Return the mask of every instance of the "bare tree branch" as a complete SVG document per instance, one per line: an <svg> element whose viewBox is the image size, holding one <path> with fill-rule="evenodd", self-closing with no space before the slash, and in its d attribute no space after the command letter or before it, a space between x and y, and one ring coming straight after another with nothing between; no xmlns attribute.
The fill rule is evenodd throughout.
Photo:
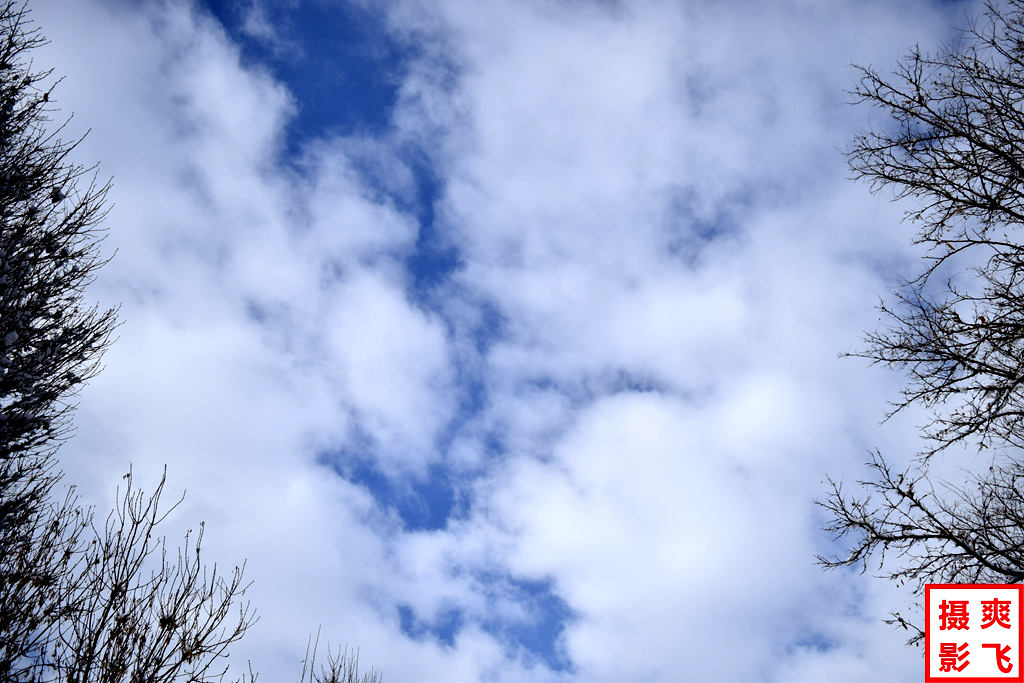
<svg viewBox="0 0 1024 683"><path fill-rule="evenodd" d="M917 206L906 215L918 229L914 241L927 247L922 270L896 291L893 302L880 305L886 326L867 335L865 349L852 354L905 372L908 381L889 415L915 405L930 410L930 420L920 429L928 444L913 467L896 472L877 451L869 464L870 477L858 483L859 493L849 494L838 481L828 480L829 492L819 503L829 515L828 529L850 552L818 559L827 568L859 566L921 593L925 583L1024 582L1024 442L1024 60L1024 0L988 3L982 17L970 23L957 43L934 56L913 48L889 77L862 66L855 98L884 112L887 125L858 135L848 156L855 178L866 180L874 191L891 190L897 199L914 199ZM984 475L967 474L962 481L932 484L928 472L932 456L958 443L1001 454ZM910 642L920 642L924 632L897 611L889 622L911 632Z"/></svg>

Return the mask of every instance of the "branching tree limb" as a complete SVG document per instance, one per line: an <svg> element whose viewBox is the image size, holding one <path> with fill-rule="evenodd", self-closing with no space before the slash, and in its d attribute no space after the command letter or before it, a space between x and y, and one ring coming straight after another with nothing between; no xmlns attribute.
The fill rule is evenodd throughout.
<svg viewBox="0 0 1024 683"><path fill-rule="evenodd" d="M862 493L850 495L839 482L828 479L829 493L819 503L829 515L827 530L850 545L850 554L818 558L825 567L859 566L910 587L917 595L928 582L1024 582L1024 369L1024 0L988 3L982 17L971 23L954 45L934 56L914 48L889 78L862 66L855 97L883 111L887 124L858 136L848 157L855 177L867 181L873 190L891 190L897 199L912 199L916 205L907 215L917 228L915 241L927 248L923 269L896 292L894 301L880 306L888 326L868 334L865 349L854 354L905 372L908 380L890 415L913 405L929 409L932 419L921 428L928 445L912 468L896 472L877 451L869 464L871 477L858 483ZM963 481L933 485L928 474L931 458L952 445L973 445L1000 454L986 473L966 475ZM907 628L918 642L924 634L913 622L894 611L891 623Z"/></svg>
<svg viewBox="0 0 1024 683"><path fill-rule="evenodd" d="M879 453L875 453L870 465L872 478L858 482L863 491L862 496L848 495L839 482L829 480L830 493L820 503L832 518L827 530L850 544L849 553L835 558L818 557L824 567L859 566L863 572L873 569L886 578L910 587L914 594L921 594L926 583L1007 583L1024 582L1024 464L1012 460L991 468L983 476L970 475L964 483L933 485L925 468L917 465L895 473ZM912 627L895 612L895 621L906 627ZM917 640L923 635L918 629L913 640Z"/></svg>
<svg viewBox="0 0 1024 683"><path fill-rule="evenodd" d="M38 519L46 523L24 552L11 555L28 581L15 582L5 601L29 606L27 618L12 620L23 630L0 643L0 672L5 680L32 681L221 681L230 645L240 640L256 618L244 595L249 584L243 580L243 567L236 567L226 576L201 561L202 524L172 556L157 528L182 500L163 510L160 506L166 475L149 497L133 487L131 472L125 490L103 525L97 525L91 512L82 509L73 495ZM32 571L28 565L34 562L46 572Z"/></svg>
<svg viewBox="0 0 1024 683"><path fill-rule="evenodd" d="M327 661L318 663L317 659L320 637L319 630L315 639L311 636L307 643L306 656L303 661L299 683L381 683L382 675L378 670L371 669L360 676L359 669L359 651L349 651L347 647L332 652L328 645Z"/></svg>

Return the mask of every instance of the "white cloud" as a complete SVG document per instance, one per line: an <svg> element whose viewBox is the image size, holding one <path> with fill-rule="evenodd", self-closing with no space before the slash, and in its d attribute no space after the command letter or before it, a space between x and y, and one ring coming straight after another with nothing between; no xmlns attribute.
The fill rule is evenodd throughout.
<svg viewBox="0 0 1024 683"><path fill-rule="evenodd" d="M410 306L394 288L369 275L363 275L340 287L332 306L327 333L331 359L342 374L354 408L359 414L358 422L399 469L415 469L434 458L433 437L451 416L450 402L441 400L450 392L451 375L444 331L440 324Z"/></svg>
<svg viewBox="0 0 1024 683"><path fill-rule="evenodd" d="M585 7L534 3L481 6L448 3L440 32L434 12L419 27L442 36L464 73L450 97L461 106L447 114L451 139L435 145L449 179L442 213L465 258L458 286L488 298L504 317L503 334L485 353L490 408L476 427L502 437L505 462L477 491L477 523L450 529L464 544L488 538L490 557L527 576L549 579L577 616L564 631L571 661L582 679L757 679L813 675L821 642L843 660L828 678L901 677L916 671L914 652L882 644L900 638L878 623L892 594L873 587L841 611L830 596L849 589L845 575L823 575L811 562L824 545L812 499L821 495L824 472L855 473L869 446L891 446L901 458L913 438L904 421L881 433L874 426L893 387L891 377L836 358L871 324L873 301L916 256L897 229L899 213L849 186L837 149L848 142L859 117L843 101L850 61L887 60L923 34L925 43L941 40L944 17L915 8L746 4L739 6L635 3ZM842 30L861 10L857 22L888 27L885 35ZM547 422L529 407L542 399Z"/></svg>
<svg viewBox="0 0 1024 683"><path fill-rule="evenodd" d="M40 3L35 11L53 44L39 57L67 75L59 100L93 131L79 152L116 176L110 243L120 251L98 281L94 295L123 305L123 325L104 372L82 396L78 437L63 451L67 470L93 500L102 500L131 460L144 481L169 462L172 488L190 491L175 525L207 518L210 553L224 560L247 556L262 621L241 648L273 681L294 676L309 631L361 647L363 662L384 667L386 680L558 677L492 626L534 618L510 585L513 579L544 580L575 614L558 640L579 679L891 679L919 675L917 656L879 621L900 594L861 577L823 573L811 563L825 545L814 505L825 472L855 477L867 448L914 449L912 418L875 428L897 380L837 357L871 324L873 300L914 257L895 208L848 183L839 154L864 114L845 105L850 61L890 64L907 45L940 41L949 17L926 4L402 3L390 10L393 34L417 44L389 130L379 138L309 140L295 167L278 166L285 127L296 106L284 85L240 59L239 50L203 12L181 1L117 7L99 2ZM319 464L366 448L378 468L405 485L441 465L470 506L441 529L410 531L364 487ZM405 259L415 250L418 225L395 204L415 196L415 179L396 150L411 144L427 155L443 189L436 208L438 237L457 248L463 266L424 303L415 297ZM451 646L400 632L399 604L425 623L454 608L464 619ZM470 390L480 391L479 412L459 414ZM447 451L436 448L454 418L460 422Z"/></svg>

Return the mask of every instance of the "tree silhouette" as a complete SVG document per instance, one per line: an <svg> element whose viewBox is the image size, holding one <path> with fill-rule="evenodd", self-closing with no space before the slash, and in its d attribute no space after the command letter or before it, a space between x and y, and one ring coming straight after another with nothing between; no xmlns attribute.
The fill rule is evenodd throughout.
<svg viewBox="0 0 1024 683"><path fill-rule="evenodd" d="M319 630L314 640L311 636L307 643L306 656L302 662L303 666L298 683L381 683L382 675L377 669L371 669L360 676L359 669L359 651L350 652L347 647L332 652L328 645L327 660L318 665L317 658L320 635Z"/></svg>
<svg viewBox="0 0 1024 683"><path fill-rule="evenodd" d="M156 528L181 501L164 510L159 507L167 473L150 496L134 488L130 471L124 492L118 495L118 504L102 525L96 525L92 512L79 506L72 492L64 501L40 511L25 545L4 561L7 582L0 615L5 619L0 655L0 673L5 681L221 681L230 645L241 639L256 617L244 597L248 585L243 580L243 569L237 566L226 577L201 562L202 523L197 533L188 532L183 546L171 554Z"/></svg>
<svg viewBox="0 0 1024 683"><path fill-rule="evenodd" d="M927 408L931 417L921 430L928 445L910 468L896 472L878 452L871 458L871 477L860 483L861 495L848 495L839 482L829 480L830 491L821 503L831 517L828 529L851 544L849 555L819 559L825 567L856 565L865 570L876 559L882 575L907 584L918 594L926 582L1017 581L1024 579L1024 497L1020 448L1024 446L1024 207L1024 3L1020 0L989 4L952 45L934 56L913 48L889 78L862 66L855 96L885 113L885 125L857 136L849 157L854 176L915 204L907 217L917 228L915 242L927 248L923 269L898 290L893 302L880 306L887 326L868 335L866 349L854 354L905 372L909 380L890 415L913 405ZM990 450L995 455L987 473L971 473L959 482L932 482L928 466L935 455L956 444ZM894 611L892 621L913 632L912 642L924 635L911 620Z"/></svg>
<svg viewBox="0 0 1024 683"><path fill-rule="evenodd" d="M165 478L148 497L133 485L131 471L117 506L103 524L96 524L92 510L82 507L72 487L63 498L55 494L61 479L55 452L71 432L70 416L78 388L96 373L116 322L116 312L85 304L84 290L104 261L99 249L109 185L96 182L95 170L72 163L71 155L81 140L62 140L63 123L50 130L54 82L48 70L34 70L30 52L46 42L22 3L0 3L0 681L207 681L221 678L229 646L241 638L255 619L243 597L247 587L239 566L225 576L201 561L202 526L175 552L168 552L156 528L176 506L160 508Z"/></svg>

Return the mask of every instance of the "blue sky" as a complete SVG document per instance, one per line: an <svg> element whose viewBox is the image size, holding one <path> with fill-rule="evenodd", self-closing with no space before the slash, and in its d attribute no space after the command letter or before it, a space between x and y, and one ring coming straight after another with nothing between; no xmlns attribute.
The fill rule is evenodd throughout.
<svg viewBox="0 0 1024 683"><path fill-rule="evenodd" d="M913 598L857 572L822 573L813 556L832 549L814 504L826 474L853 481L876 446L899 463L919 449L912 412L879 426L901 378L837 354L854 347L878 318L873 306L918 260L901 207L849 181L841 151L873 114L847 103L853 62L888 68L913 44L940 45L973 5L935 2L685 2L268 0L36 1L32 11L51 41L37 58L66 76L57 93L75 131L92 130L77 154L114 178L107 249L118 252L90 291L100 302L121 305L123 323L102 374L81 394L76 438L62 450L65 468L87 498L104 507L128 465L153 482L167 463L171 488L189 492L167 527L171 538L205 518L210 559L246 562L261 620L234 654L273 681L294 679L310 632L355 647L390 680L919 680L921 658L881 619Z"/></svg>

